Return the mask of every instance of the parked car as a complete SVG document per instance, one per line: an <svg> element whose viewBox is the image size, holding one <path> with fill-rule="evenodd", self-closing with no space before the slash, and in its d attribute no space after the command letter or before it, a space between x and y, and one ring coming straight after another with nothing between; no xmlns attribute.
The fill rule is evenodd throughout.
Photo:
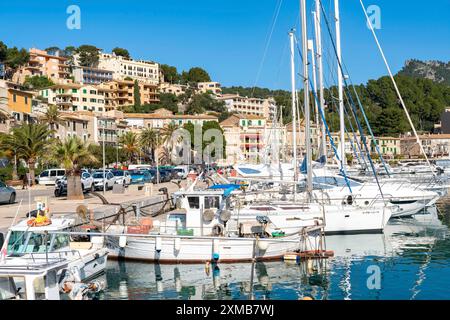
<svg viewBox="0 0 450 320"><path fill-rule="evenodd" d="M177 172L180 179L186 179L188 175L189 171L189 168L186 166L176 166L176 167L172 169Z"/></svg>
<svg viewBox="0 0 450 320"><path fill-rule="evenodd" d="M131 177L129 172L124 170L113 170L110 172L114 175L116 184L121 184L125 186L127 186L131 184Z"/></svg>
<svg viewBox="0 0 450 320"><path fill-rule="evenodd" d="M103 190L103 189L105 185L105 190L107 190L112 189L115 182L114 175L109 171L104 172L102 171L96 171L92 176L94 180L94 189L97 190ZM104 179L105 176L105 181Z"/></svg>
<svg viewBox="0 0 450 320"><path fill-rule="evenodd" d="M16 196L16 192L14 188L6 186L6 185L4 182L0 181L0 203L7 203L12 204L15 202Z"/></svg>
<svg viewBox="0 0 450 320"><path fill-rule="evenodd" d="M56 181L56 180L60 179L65 176L66 172L65 169L47 169L49 170L45 170L39 174L36 178L36 182L41 185L54 185Z"/></svg>
<svg viewBox="0 0 450 320"><path fill-rule="evenodd" d="M81 174L81 183L82 191L85 192L93 191L94 189L94 179L88 172L84 171ZM55 184L55 189L54 193L55 197L59 197L65 195L67 195L67 175L62 178L57 180Z"/></svg>
<svg viewBox="0 0 450 320"><path fill-rule="evenodd" d="M151 182L153 177L152 173L152 170L130 170L129 172L131 179L131 184L141 184Z"/></svg>
<svg viewBox="0 0 450 320"><path fill-rule="evenodd" d="M166 169L161 169L159 170L160 174L160 182L167 182L171 181L172 177L172 175L170 171Z"/></svg>

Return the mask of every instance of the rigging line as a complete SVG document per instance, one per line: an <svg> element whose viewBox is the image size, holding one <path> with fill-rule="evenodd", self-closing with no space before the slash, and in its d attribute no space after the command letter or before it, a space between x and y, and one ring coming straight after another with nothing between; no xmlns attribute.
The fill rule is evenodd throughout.
<svg viewBox="0 0 450 320"><path fill-rule="evenodd" d="M356 97L358 104L364 119L364 121L371 137L377 153L386 172L389 177L391 174L382 155L378 144L373 133L372 129L365 112L359 96L349 74L348 69L345 63L341 58L341 66L345 71L348 78L344 80L347 87L351 87L347 84L350 82L350 84ZM333 42L333 35L332 35L329 27L328 26L329 36ZM330 74L336 82L334 75L336 71L335 71ZM346 88L343 95L347 95L348 88ZM329 60L325 60L329 64ZM348 96L347 99L348 101Z"/></svg>
<svg viewBox="0 0 450 320"><path fill-rule="evenodd" d="M276 10L273 17L272 18L272 22L268 38L267 37L266 42L263 54L258 70L257 74L251 94L252 98L254 94L254 91L259 80L260 75L263 67L273 34L279 14L283 1L284 0L279 0L278 4L277 5Z"/></svg>
<svg viewBox="0 0 450 320"><path fill-rule="evenodd" d="M332 148L336 158L340 163L340 168L339 170L343 176L345 180L350 193L352 193L352 190L347 176L344 170L343 169L343 159L341 162L341 160L338 153L334 143L334 139L333 139L328 127L322 107L321 108L320 104L318 109L324 125L325 125L326 132L330 142L331 148ZM309 85L312 89L312 93L313 97L318 104L320 102L319 101L314 87L310 78L309 81ZM294 41L295 39L297 50L302 60L303 56L301 51L296 40L295 34L294 36Z"/></svg>
<svg viewBox="0 0 450 320"><path fill-rule="evenodd" d="M427 163L433 174L433 176L436 176L435 172L434 172L430 162L421 142L410 116L398 87L386 58L375 31L369 18L362 0L360 0L360 3L370 29L383 59L386 67L395 89L401 104L404 110L410 125L414 133L416 140L419 145L421 152L423 153Z"/></svg>
<svg viewBox="0 0 450 320"><path fill-rule="evenodd" d="M280 60L278 66L277 74L275 80L274 88L278 87L278 85L280 81L281 69L284 64L285 60L286 53L287 51L288 43L286 40L285 43L283 51L281 57L280 55Z"/></svg>
<svg viewBox="0 0 450 320"><path fill-rule="evenodd" d="M384 197L378 177L376 173L375 167L369 152L364 133L360 121L356 117L358 129L360 131L362 142L366 151L374 176L382 197L384 200ZM342 73L342 77L345 85L345 89L348 90L348 85L340 59L337 59L338 65L338 70ZM356 107L353 101L353 99L351 95L349 95L349 100L350 98L352 108L356 115ZM328 19L325 16L324 19L329 33L331 36L331 31ZM334 41L331 41L334 51L334 52L337 57L337 50ZM322 4L321 6L322 12L324 12L324 8Z"/></svg>
<svg viewBox="0 0 450 320"><path fill-rule="evenodd" d="M353 135L359 151L360 155L362 158L366 167L368 167L364 157L364 154L361 148L361 142L356 138L356 134L354 128L352 124L351 119L348 119ZM328 92L331 97L332 98L337 99L337 98L334 94L332 87L327 79L324 79L325 84L328 88ZM330 78L331 76L333 82L336 82L335 75L334 77L335 72L330 72ZM348 105L349 103L348 95L346 91L344 91L344 97L346 101ZM330 59L325 59L326 62L330 70L331 68L332 70L332 66L329 60ZM348 114L346 107L344 110L346 115L349 117ZM333 101L332 100L330 104L335 105ZM353 118L356 116L352 113ZM348 135L348 132L346 128L345 128L346 131ZM359 157L357 157L358 159L359 161ZM328 55L327 58L329 58ZM344 106L346 105L345 103Z"/></svg>

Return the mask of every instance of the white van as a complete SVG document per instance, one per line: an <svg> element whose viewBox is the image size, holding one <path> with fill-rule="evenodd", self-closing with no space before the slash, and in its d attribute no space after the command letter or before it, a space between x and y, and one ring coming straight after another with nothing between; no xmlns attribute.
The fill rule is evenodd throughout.
<svg viewBox="0 0 450 320"><path fill-rule="evenodd" d="M43 171L40 175L36 177L38 184L43 185L54 185L57 179L60 179L64 177L66 172L65 169L50 169Z"/></svg>
<svg viewBox="0 0 450 320"><path fill-rule="evenodd" d="M128 170L141 170L152 169L154 166L147 164L139 164L137 165L131 164L128 166Z"/></svg>

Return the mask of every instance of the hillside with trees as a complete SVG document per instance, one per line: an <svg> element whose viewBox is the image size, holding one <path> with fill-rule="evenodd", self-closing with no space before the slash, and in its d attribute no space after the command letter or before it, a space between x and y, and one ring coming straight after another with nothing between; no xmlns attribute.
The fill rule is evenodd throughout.
<svg viewBox="0 0 450 320"><path fill-rule="evenodd" d="M411 130L404 112L400 104L391 81L388 77L382 77L376 80L370 80L364 85L356 85L355 89L363 105L373 131L377 135L397 135ZM428 132L432 132L434 123L438 122L441 114L450 104L450 86L440 83L436 83L429 79L398 75L395 78L417 130ZM231 87L222 89L224 93L238 93L244 96L251 96L261 98L274 97L278 105L282 106L284 123L291 122L291 96L289 91L279 90L272 90L265 88L256 88ZM325 88L326 112L326 118L331 130L336 132L339 128L339 119L337 101L337 87ZM354 101L357 101L353 88L349 88ZM299 96L302 104L303 95L300 91ZM348 115L351 111L346 100ZM362 120L362 114L358 112L359 119ZM352 119L353 124L356 129L356 125Z"/></svg>
<svg viewBox="0 0 450 320"><path fill-rule="evenodd" d="M429 79L435 82L450 85L450 62L432 61L422 61L414 59L406 61L405 65L398 75L403 75L413 77L424 78Z"/></svg>

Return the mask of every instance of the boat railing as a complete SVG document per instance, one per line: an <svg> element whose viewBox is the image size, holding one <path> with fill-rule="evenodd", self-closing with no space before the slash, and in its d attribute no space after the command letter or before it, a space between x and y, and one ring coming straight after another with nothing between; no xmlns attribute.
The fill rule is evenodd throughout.
<svg viewBox="0 0 450 320"><path fill-rule="evenodd" d="M34 262L36 262L36 260L40 260L44 259L48 260L51 259L59 261L63 261L67 259L70 253L73 256L78 256L79 260L80 259L82 258L81 253L77 250L61 250L63 251L42 252L37 252L29 253L30 259Z"/></svg>
<svg viewBox="0 0 450 320"><path fill-rule="evenodd" d="M147 238L174 239L178 238L183 239L194 239L211 240L252 241L257 241L276 242L281 243L285 242L294 243L298 243L300 239L289 239L277 238L247 237L242 237L206 236L190 236L186 235L164 234L144 234L122 233L89 232L52 231L48 234L59 234L82 235L97 236L118 237ZM303 228L299 231L291 234L286 234L285 237L293 236L297 235L300 236L307 232L311 232L318 231L322 230L324 226L321 224L314 226L308 226Z"/></svg>

